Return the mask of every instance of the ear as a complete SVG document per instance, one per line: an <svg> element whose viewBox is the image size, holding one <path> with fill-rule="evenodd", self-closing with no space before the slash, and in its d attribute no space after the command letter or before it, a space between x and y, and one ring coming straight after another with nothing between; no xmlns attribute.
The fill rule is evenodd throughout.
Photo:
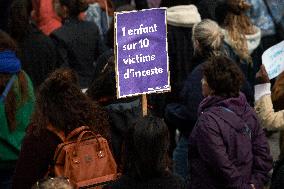
<svg viewBox="0 0 284 189"><path fill-rule="evenodd" d="M199 41L195 40L193 40L194 53L195 55L200 54L202 50L201 49Z"/></svg>
<svg viewBox="0 0 284 189"><path fill-rule="evenodd" d="M208 85L209 91L209 96L213 96L215 93L214 89L213 91Z"/></svg>
<svg viewBox="0 0 284 189"><path fill-rule="evenodd" d="M198 41L194 39L193 43L194 45L195 50L196 49L200 49L200 46L199 41Z"/></svg>
<svg viewBox="0 0 284 189"><path fill-rule="evenodd" d="M60 4L59 0L53 0L53 7L56 13L60 18L64 19L68 17L68 8L65 6Z"/></svg>
<svg viewBox="0 0 284 189"><path fill-rule="evenodd" d="M68 17L69 13L69 11L67 7L68 6L63 5L62 8L62 16L64 19Z"/></svg>

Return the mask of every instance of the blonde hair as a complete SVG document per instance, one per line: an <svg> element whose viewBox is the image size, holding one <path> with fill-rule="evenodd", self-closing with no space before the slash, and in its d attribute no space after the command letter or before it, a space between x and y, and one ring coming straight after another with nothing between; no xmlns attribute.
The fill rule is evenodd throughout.
<svg viewBox="0 0 284 189"><path fill-rule="evenodd" d="M251 8L251 5L244 0L228 0L227 2L228 10L227 14L224 20L224 28L228 31L229 39L228 39L232 47L235 51L240 57L242 59L246 61L251 64L252 60L249 52L248 47L246 36L247 35L253 34L257 31L256 30L250 19L245 13L247 11Z"/></svg>
<svg viewBox="0 0 284 189"><path fill-rule="evenodd" d="M209 56L216 56L221 54L224 37L220 27L219 26L216 22L209 19L205 19L198 23L193 26L192 37L193 43L198 42L200 52L203 56L205 53L209 53ZM195 54L196 52L196 45L194 48Z"/></svg>

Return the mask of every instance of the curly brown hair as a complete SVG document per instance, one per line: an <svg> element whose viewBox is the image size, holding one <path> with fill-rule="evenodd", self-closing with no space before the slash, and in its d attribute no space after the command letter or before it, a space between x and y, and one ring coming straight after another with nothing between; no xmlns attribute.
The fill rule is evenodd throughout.
<svg viewBox="0 0 284 189"><path fill-rule="evenodd" d="M86 95L82 93L79 87L78 82L77 76L73 70L67 69L62 69L57 70L50 75L42 84L39 88L37 96L35 112L32 118L32 124L36 126L35 134L37 134L49 124L63 131L67 134L76 128L83 126L88 126L95 132L100 134L105 137L109 140L110 138L108 134L109 126L108 117L106 112L98 105L90 100Z"/></svg>
<svg viewBox="0 0 284 189"><path fill-rule="evenodd" d="M18 81L15 81L5 100L5 111L10 132L12 132L15 130L17 125L16 120L16 111L20 105L25 102L28 96L28 83L26 79L25 73L21 70L17 75L18 77ZM17 48L15 41L6 33L0 30L0 52L2 52L8 50L15 52L16 52ZM7 84L12 76L12 74L4 73L0 73L0 94L4 91ZM18 83L21 96L20 100L18 101L17 101L15 92L13 89L14 87L16 82Z"/></svg>
<svg viewBox="0 0 284 189"><path fill-rule="evenodd" d="M216 57L211 57L205 64L203 68L203 75L207 82L210 88L213 92L213 95L220 96L228 98L233 97L238 97L242 85L245 79L243 74L238 65L229 58L225 56L214 56Z"/></svg>

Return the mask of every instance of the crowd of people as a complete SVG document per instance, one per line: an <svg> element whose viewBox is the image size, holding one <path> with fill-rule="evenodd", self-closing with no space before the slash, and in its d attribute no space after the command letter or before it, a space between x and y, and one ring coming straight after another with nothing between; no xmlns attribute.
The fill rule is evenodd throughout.
<svg viewBox="0 0 284 189"><path fill-rule="evenodd" d="M95 133L107 140L117 167L117 178L99 187L107 189L143 189L261 189L265 188L278 189L284 188L284 132L280 138L280 157L273 160L268 142L269 130L279 131L284 128L284 91L283 84L284 72L275 79L270 80L261 59L262 54L270 47L284 40L284 2L277 0L134 0L4 0L0 8L0 189L49 189L54 188L70 189L74 187L68 178L56 177L50 174L57 148L68 135L82 126L88 126L89 131L85 131L77 141L82 138L85 132ZM142 116L141 97L117 98L116 85L114 42L114 12L145 9L167 7L167 35L170 72L171 92L147 95L149 115ZM51 131L51 127L63 136Z"/></svg>

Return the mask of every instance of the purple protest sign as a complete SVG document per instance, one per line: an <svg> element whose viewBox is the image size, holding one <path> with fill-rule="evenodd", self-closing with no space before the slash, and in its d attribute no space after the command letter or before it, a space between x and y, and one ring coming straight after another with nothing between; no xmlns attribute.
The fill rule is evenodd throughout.
<svg viewBox="0 0 284 189"><path fill-rule="evenodd" d="M170 91L169 70L167 48L166 10L167 9L161 8L159 9L150 9L139 11L116 13L115 17L116 21L115 23L116 37L116 70L117 88L118 98L151 93Z"/></svg>

